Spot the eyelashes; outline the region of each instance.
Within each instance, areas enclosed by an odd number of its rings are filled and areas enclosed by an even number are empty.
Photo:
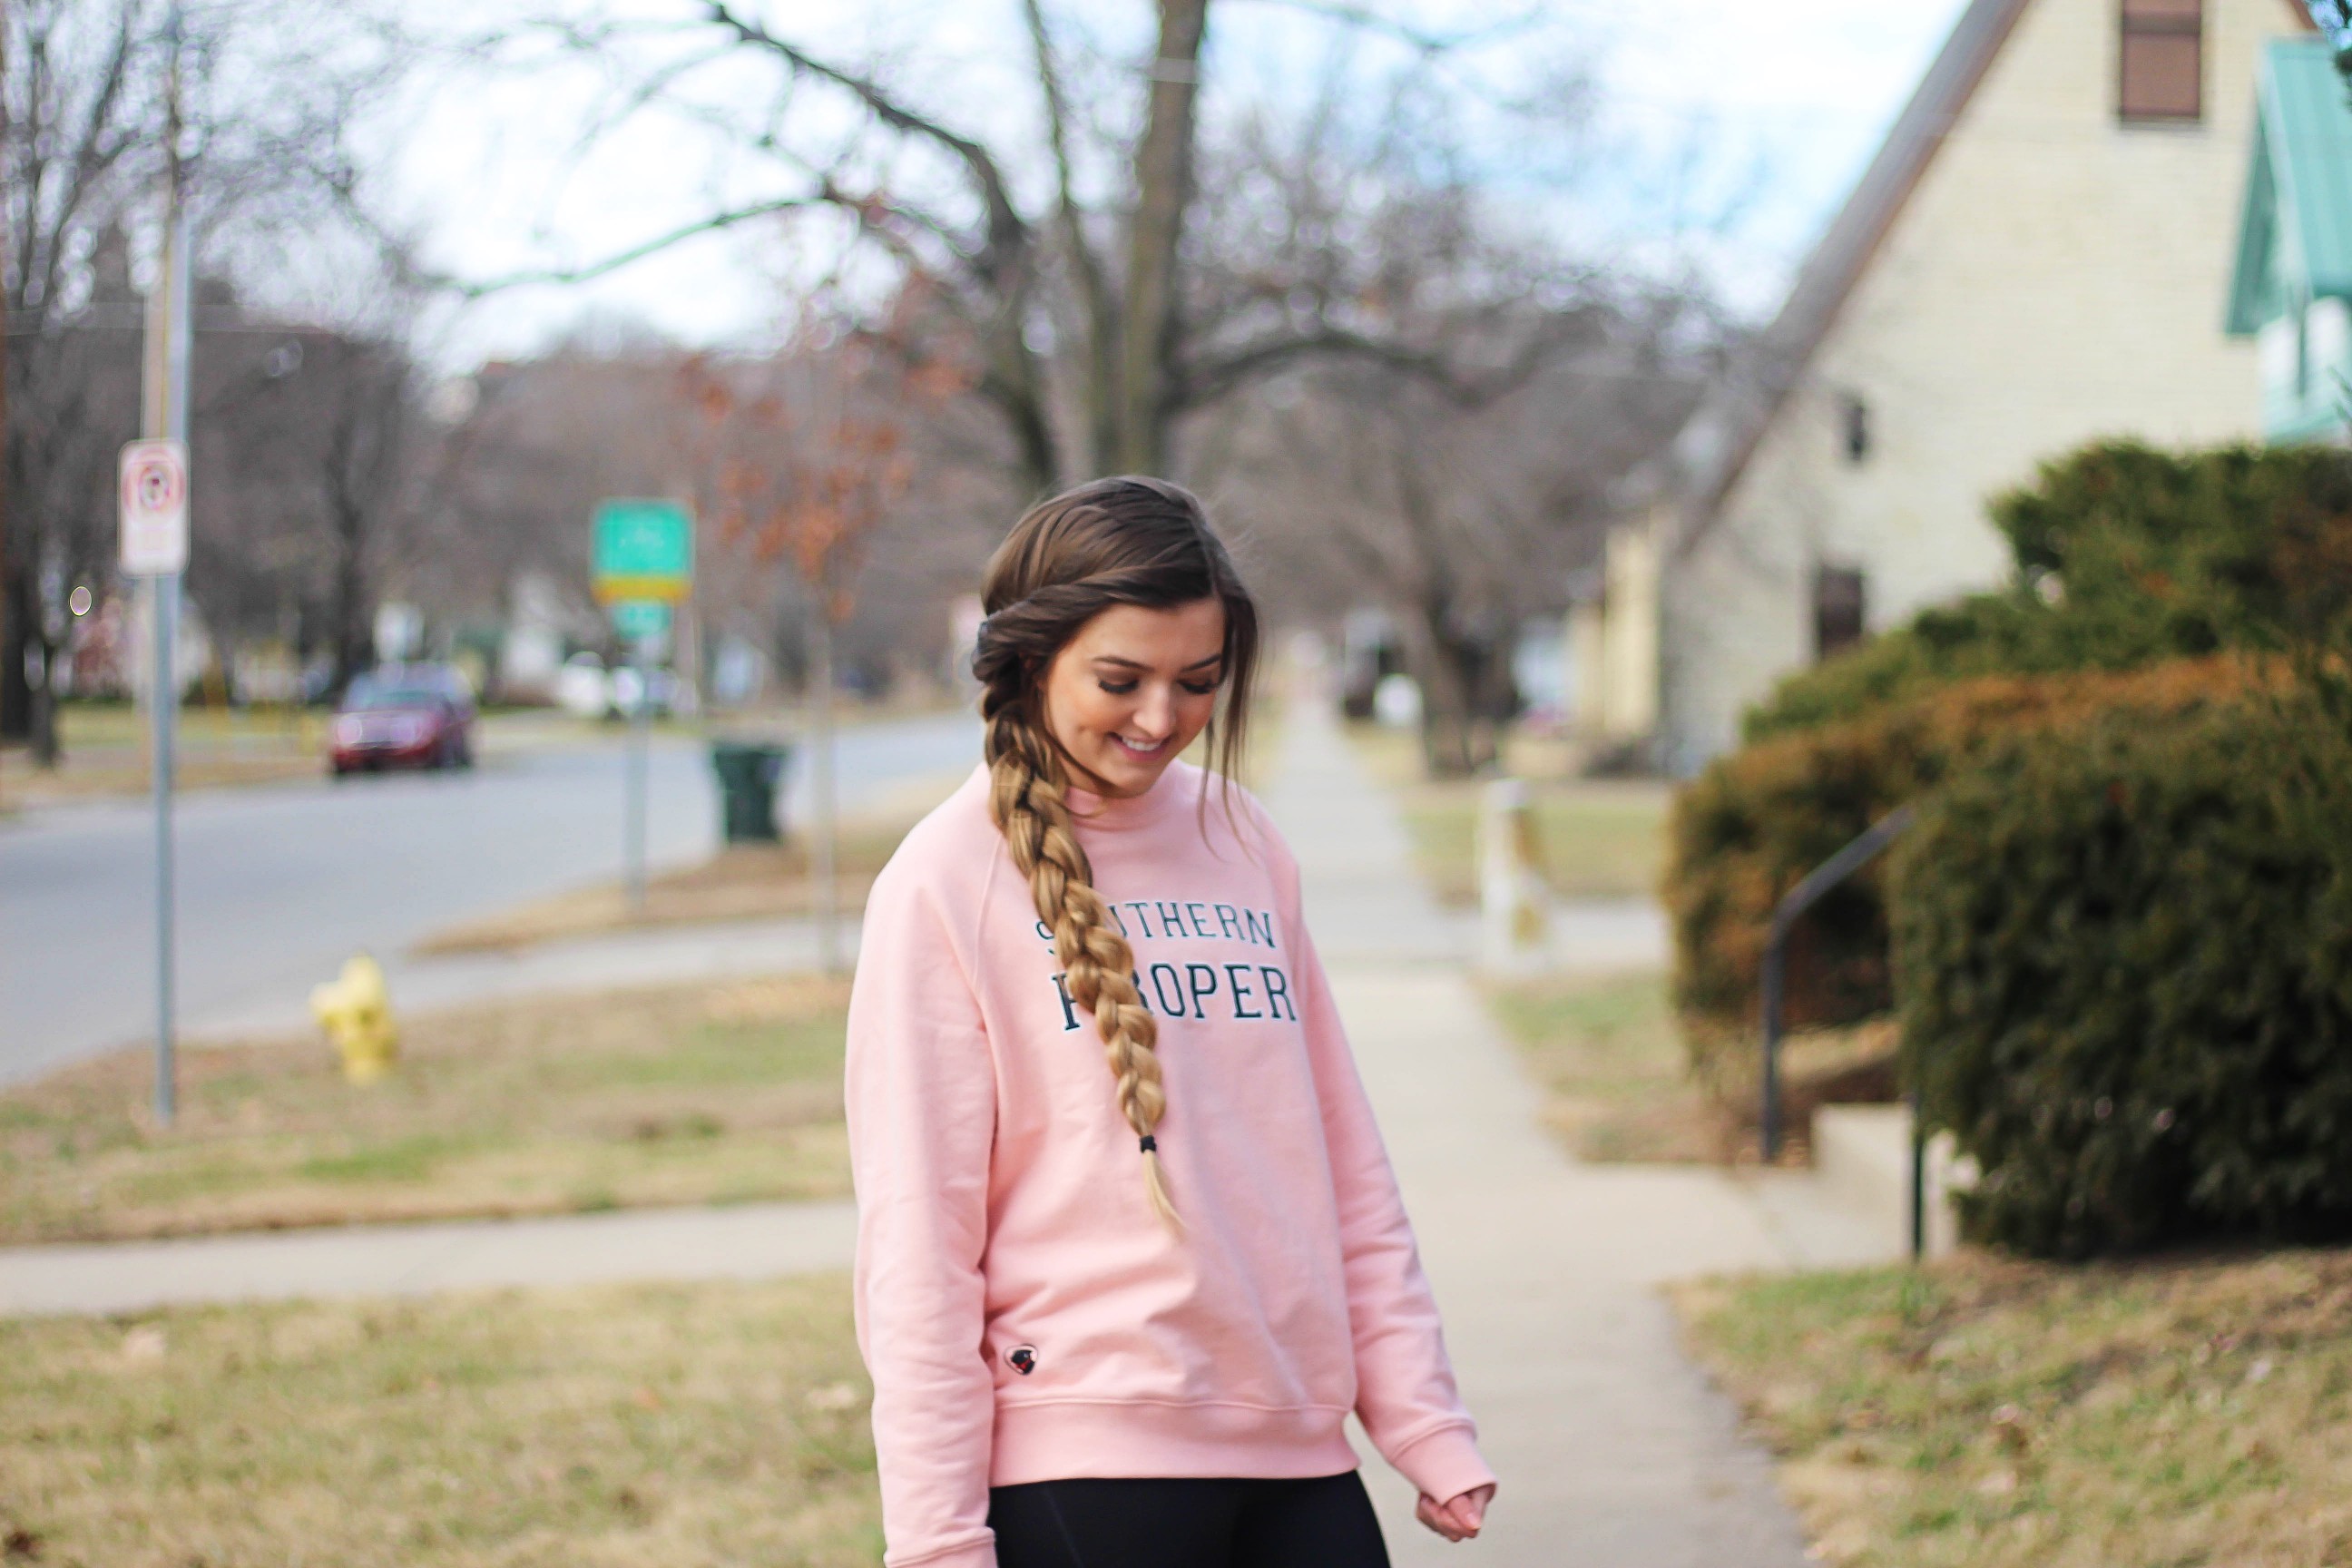
[[[1130,680],[1123,682],[1098,681],[1099,689],[1107,694],[1117,695],[1129,695],[1137,689],[1138,682]],[[1181,689],[1195,696],[1212,696],[1218,689],[1218,682],[1197,683],[1186,681],[1178,683]]]

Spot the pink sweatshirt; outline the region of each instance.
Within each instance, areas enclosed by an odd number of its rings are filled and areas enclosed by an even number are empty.
[[[1215,786],[1201,820],[1202,773],[1179,763],[1141,798],[1076,804],[1096,882],[1127,931],[1146,1003],[1156,1015],[1168,1101],[1158,1145],[1184,1232],[1172,1236],[1149,1206],[1136,1138],[1122,1118],[1093,1019],[1068,1005],[1050,938],[988,810],[984,769],[912,831],[871,891],[848,1022],[847,1110],[859,1217],[855,1297],[859,1341],[876,1389],[873,1413],[889,1568],[993,1568],[989,1487],[1080,1477],[1320,1477],[1357,1467],[1341,1423],[1352,1408],[1385,1458],[1423,1491],[1443,1500],[1492,1479],[1457,1393],[1406,1215],[1322,969],[1301,921],[1297,867],[1256,801],[1235,790],[1238,837]]]

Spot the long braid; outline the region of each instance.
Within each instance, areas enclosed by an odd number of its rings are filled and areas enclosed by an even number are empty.
[[[1030,886],[1039,919],[1051,929],[1072,1002],[1094,1016],[1114,1079],[1118,1109],[1140,1142],[1147,1192],[1153,1208],[1171,1228],[1181,1229],[1157,1153],[1155,1130],[1167,1106],[1161,1069],[1156,1052],[1156,1023],[1133,983],[1133,954],[1092,880],[1089,861],[1076,837],[1055,751],[1014,704],[989,707],[986,748],[992,783],[991,813]]]

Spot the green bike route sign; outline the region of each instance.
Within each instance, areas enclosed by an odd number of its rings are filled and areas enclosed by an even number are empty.
[[[684,504],[667,500],[623,499],[606,500],[598,507],[593,519],[593,583],[596,598],[606,604],[632,601],[672,602],[686,597],[691,584],[693,557],[691,513]]]

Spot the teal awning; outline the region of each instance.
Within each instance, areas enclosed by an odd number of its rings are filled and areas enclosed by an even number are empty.
[[[2352,104],[2326,39],[2311,37],[2272,39],[2263,49],[2257,121],[2231,289],[2227,330],[2235,334],[2249,334],[2283,310],[2286,300],[2332,295],[2352,298]]]

